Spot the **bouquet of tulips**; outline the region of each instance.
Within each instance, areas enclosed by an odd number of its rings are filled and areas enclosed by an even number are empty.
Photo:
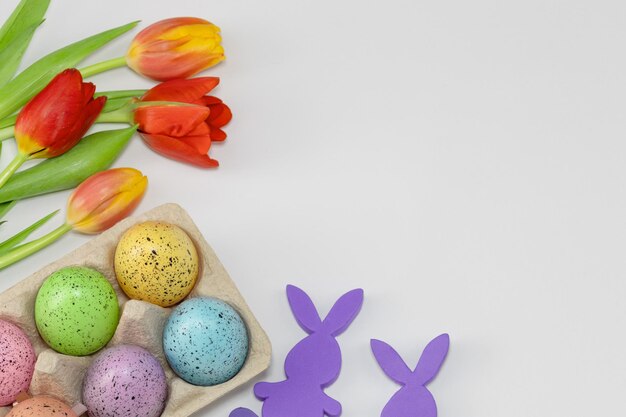
[[[138,204],[146,189],[148,179],[134,168],[108,169],[136,131],[150,149],[169,158],[204,168],[218,167],[218,162],[208,155],[212,142],[225,140],[226,135],[222,129],[232,118],[230,110],[219,98],[208,95],[219,83],[218,77],[192,77],[224,60],[219,27],[205,20],[191,17],[166,19],[146,27],[134,37],[125,55],[79,69],[74,68],[95,51],[134,28],[137,21],[96,34],[51,53],[16,75],[23,56],[35,32],[42,22],[50,0],[22,0],[0,29],[0,152],[2,141],[15,138],[18,153],[0,173],[0,219],[19,201],[38,195],[77,187],[68,199],[66,223],[38,239],[24,243],[32,233],[48,221],[56,212],[50,214],[0,244],[0,269],[20,260],[53,242],[70,230],[86,233],[100,233],[128,215]],[[160,83],[148,90],[130,90],[97,92],[95,84],[82,81],[93,75],[125,66]],[[125,123],[130,127],[98,132],[84,137],[94,123]],[[27,169],[18,171],[24,162],[36,159],[43,161]]]

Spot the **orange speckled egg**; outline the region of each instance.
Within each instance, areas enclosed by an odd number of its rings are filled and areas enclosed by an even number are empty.
[[[9,413],[6,417],[78,417],[75,412],[71,408],[61,401],[55,398],[47,396],[36,396],[18,403]]]
[[[149,302],[164,307],[169,307],[182,301],[192,290],[198,277],[199,267],[199,257],[194,243],[184,230],[175,225],[164,222],[154,221],[149,221],[134,225],[123,234],[116,248],[114,265],[117,279],[121,288],[130,298]]]

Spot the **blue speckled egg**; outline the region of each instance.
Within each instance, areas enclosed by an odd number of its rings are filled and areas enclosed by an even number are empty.
[[[176,374],[184,380],[194,385],[209,386],[220,384],[227,381],[236,375],[242,367],[248,354],[248,335],[246,326],[239,314],[228,304],[215,298],[205,297],[199,297],[186,300],[174,309],[165,326],[163,336],[163,347],[168,362]]]

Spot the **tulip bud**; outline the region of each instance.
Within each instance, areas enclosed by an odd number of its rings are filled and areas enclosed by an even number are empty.
[[[219,27],[203,19],[190,17],[181,17],[162,20],[149,26],[138,34],[133,41],[127,53],[126,59],[128,66],[138,73],[153,79],[161,81],[179,78],[187,78],[217,64],[225,59],[221,39]]]
[[[145,192],[147,185],[147,178],[138,170],[131,168],[117,168],[98,173],[90,177],[78,186],[70,196],[67,205],[67,224],[77,231],[89,234],[99,233],[109,228],[132,212],[139,203]]]

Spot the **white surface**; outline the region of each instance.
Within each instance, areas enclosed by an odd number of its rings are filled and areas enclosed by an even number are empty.
[[[440,416],[493,417],[624,415],[626,381],[625,330],[626,167],[624,21],[626,3],[617,1],[351,1],[105,1],[54,0],[45,23],[25,61],[94,32],[141,17],[147,23],[177,14],[207,17],[222,27],[228,61],[206,73],[223,78],[217,92],[232,108],[236,119],[226,128],[230,138],[211,152],[223,167],[204,172],[158,157],[135,139],[116,165],[137,167],[150,177],[150,187],[140,212],[170,200],[187,208],[244,294],[274,343],[274,366],[262,379],[274,382],[283,376],[282,363],[288,351],[303,335],[291,315],[283,292],[286,282],[308,289],[324,314],[340,294],[358,285],[366,290],[366,303],[360,316],[340,339],[344,354],[343,375],[327,392],[344,404],[344,416],[376,416],[396,387],[379,370],[369,351],[368,338],[377,337],[392,343],[412,365],[426,342],[444,330],[452,335],[452,350],[437,380],[429,385],[439,404]],[[25,262],[0,273],[0,291],[88,240],[73,234]],[[67,192],[23,202],[10,216],[4,235],[56,208],[64,207]],[[197,416],[225,416],[238,405],[261,410],[248,386]],[[123,69],[95,78],[101,90],[149,86],[148,82]],[[131,36],[99,53],[98,60],[121,54]],[[2,16],[18,1],[1,2]]]

